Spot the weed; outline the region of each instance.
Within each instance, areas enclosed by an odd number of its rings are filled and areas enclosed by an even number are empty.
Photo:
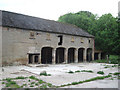
[[[6,83],[6,87],[10,87],[11,84],[10,83]]]
[[[88,72],[93,73],[93,71],[91,70],[83,70],[80,72]]]
[[[70,70],[68,73],[73,74],[74,72]]]
[[[99,74],[103,75],[105,73],[102,71],[98,71],[97,74]]]
[[[34,80],[38,80],[36,81],[40,80],[34,76],[30,76],[29,78]]]
[[[75,73],[80,72],[78,69],[76,72],[75,70]]]
[[[11,78],[6,78],[5,80],[8,82],[9,82],[13,79]]]
[[[46,72],[42,72],[44,73],[40,73],[40,76],[43,76],[41,75],[45,76],[51,76],[51,74],[47,74]]]
[[[2,84],[5,84],[5,82],[2,82]]]
[[[106,75],[108,76],[100,76],[86,80],[77,82],[73,82],[70,84],[66,84],[59,86],[56,87],[62,87],[66,86],[75,85],[83,83],[92,81],[97,80],[99,80],[111,77],[111,75]]]
[[[47,85],[43,84],[43,85],[39,87],[41,88],[47,88]]]
[[[15,84],[14,84],[9,87],[13,88],[21,88],[19,85]]]
[[[36,86],[38,86],[38,83],[35,83]]]
[[[25,79],[27,77],[19,76],[21,77],[17,77],[14,79]]]
[[[73,82],[70,84],[74,85],[79,84],[79,82]]]
[[[44,81],[40,80],[37,82],[40,84],[44,83]]]
[[[47,83],[49,87],[52,87],[52,84],[51,83]]]
[[[35,87],[32,85],[30,85],[30,87]]]
[[[16,82],[15,81],[11,81],[8,83],[12,84],[16,84]]]
[[[120,72],[116,72],[112,75],[119,75],[120,73]]]
[[[31,84],[35,84],[35,82],[31,82]]]

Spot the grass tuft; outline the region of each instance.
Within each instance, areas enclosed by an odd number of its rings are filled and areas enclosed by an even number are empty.
[[[98,71],[97,74],[99,74],[103,75],[105,73],[102,71]]]

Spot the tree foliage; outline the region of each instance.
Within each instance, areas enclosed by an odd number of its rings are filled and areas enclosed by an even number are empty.
[[[119,27],[120,23],[118,19],[120,18],[118,17],[113,17],[110,13],[102,15],[103,16],[99,17],[96,15],[95,15],[88,11],[79,11],[81,12],[73,13],[69,13],[62,16],[60,16],[58,21],[61,22],[66,23],[73,24],[77,26],[95,36],[95,45],[96,49],[102,50],[103,51],[108,54],[119,54],[120,46],[120,34]]]

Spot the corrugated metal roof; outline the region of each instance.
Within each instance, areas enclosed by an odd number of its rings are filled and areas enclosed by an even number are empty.
[[[74,25],[68,24],[66,24],[59,22],[51,20],[48,20],[36,17],[26,15],[10,12],[6,11],[2,11],[2,26],[9,27],[21,28],[22,29],[35,30],[49,32],[59,33],[66,34],[75,35],[87,37],[93,37],[95,36],[91,35],[83,30]]]

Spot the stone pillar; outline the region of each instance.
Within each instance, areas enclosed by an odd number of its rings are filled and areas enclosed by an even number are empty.
[[[87,50],[85,47],[83,54],[83,61],[86,62]]]
[[[52,51],[52,64],[56,64],[56,48],[53,48]]]
[[[78,63],[78,49],[75,49],[75,63]]]
[[[101,51],[98,55],[98,59],[101,60]]]
[[[36,63],[34,61],[35,55],[32,55],[32,64]]]
[[[39,49],[39,54],[40,52],[39,57],[39,59],[38,63],[41,64],[42,64],[41,61],[41,49]]]
[[[94,49],[92,49],[92,60],[94,60]]]
[[[64,56],[65,54],[64,59],[64,61],[67,65],[68,61],[68,48],[65,49],[65,53]]]

